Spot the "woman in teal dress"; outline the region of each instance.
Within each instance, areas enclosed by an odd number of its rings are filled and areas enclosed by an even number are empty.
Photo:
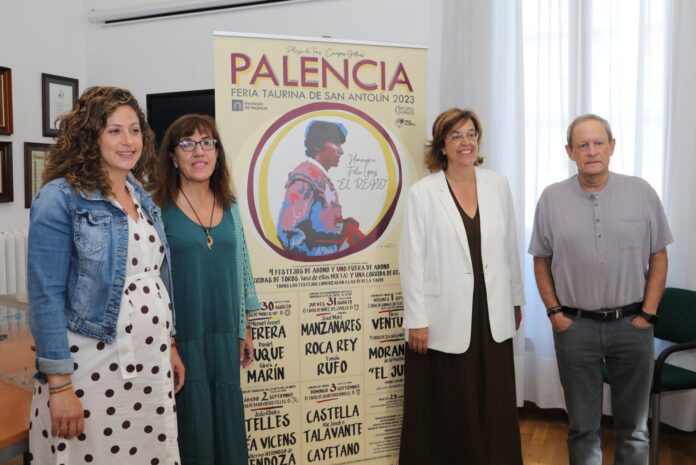
[[[161,206],[166,235],[171,248],[174,307],[176,311],[176,344],[186,369],[186,384],[176,397],[180,452],[183,465],[246,464],[248,460],[242,393],[240,386],[240,365],[245,368],[253,361],[253,344],[246,314],[260,307],[255,291],[237,203],[233,194],[224,152],[214,120],[205,115],[185,115],[176,120],[168,129],[161,144],[157,168],[152,180],[153,199]]]

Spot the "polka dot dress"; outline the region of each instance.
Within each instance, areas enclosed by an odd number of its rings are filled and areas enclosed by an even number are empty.
[[[137,223],[128,217],[129,237],[126,280],[117,326],[117,341],[112,345],[67,331],[75,371],[72,376],[75,392],[84,407],[85,426],[82,434],[70,440],[52,437],[47,385],[36,384],[32,404],[30,430],[30,450],[33,464],[71,465],[90,464],[106,465],[111,464],[176,465],[180,463],[177,441],[177,429],[170,354],[170,337],[172,329],[171,302],[158,272],[164,257],[164,248],[152,223],[140,210],[136,200],[139,218]]]

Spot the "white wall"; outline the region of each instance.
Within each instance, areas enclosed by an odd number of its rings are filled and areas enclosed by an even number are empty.
[[[213,87],[213,31],[220,31],[320,37],[429,45],[433,53],[430,64],[430,75],[439,73],[439,49],[442,0],[316,0],[296,3],[255,7],[182,17],[110,26],[90,24],[87,31],[88,80],[93,83],[118,85],[131,89],[143,103],[147,93],[204,89]],[[102,5],[113,6],[114,1],[101,1]],[[435,94],[438,86],[430,86]]]
[[[80,90],[84,89],[87,59],[85,47],[86,27],[86,0],[3,0],[0,4],[0,16],[2,24],[0,28],[0,66],[12,68],[14,134],[0,137],[0,141],[12,141],[14,198],[13,203],[0,203],[0,230],[28,228],[28,210],[24,206],[24,142],[52,143],[52,139],[42,137],[41,114],[41,72],[79,79]]]
[[[13,141],[14,182],[15,202],[0,205],[0,230],[28,226],[28,210],[24,210],[23,142],[51,142],[41,136],[41,109],[40,76],[42,72],[78,78],[81,91],[92,85],[111,85],[129,88],[144,106],[146,94],[213,88],[213,31],[221,31],[322,37],[423,45],[429,46],[428,122],[441,110],[439,87],[442,11],[445,0],[318,0],[266,6],[109,26],[88,22],[88,10],[158,3],[158,1],[100,0],[2,0],[0,7],[3,26],[0,30],[0,65],[13,68],[15,135],[0,139]]]

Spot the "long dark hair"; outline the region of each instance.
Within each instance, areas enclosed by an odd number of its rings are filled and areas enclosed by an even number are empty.
[[[180,179],[173,162],[174,152],[181,139],[190,136],[197,130],[202,133],[206,133],[218,141],[217,148],[217,165],[210,178],[210,187],[216,199],[225,209],[229,209],[235,200],[229,171],[227,165],[225,153],[214,119],[208,115],[194,114],[189,114],[180,117],[171,124],[164,136],[158,153],[154,171],[148,186],[156,203],[163,207],[175,202],[180,190]]]

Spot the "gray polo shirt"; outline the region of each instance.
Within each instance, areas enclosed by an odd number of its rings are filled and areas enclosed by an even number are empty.
[[[654,189],[641,178],[611,173],[607,184],[599,193],[588,193],[582,190],[576,175],[564,181],[548,186],[542,194],[537,205],[529,253],[538,257],[552,257],[551,267],[556,293],[561,305],[591,310],[626,305],[643,299],[650,254],[662,249],[673,241],[662,205]]]

